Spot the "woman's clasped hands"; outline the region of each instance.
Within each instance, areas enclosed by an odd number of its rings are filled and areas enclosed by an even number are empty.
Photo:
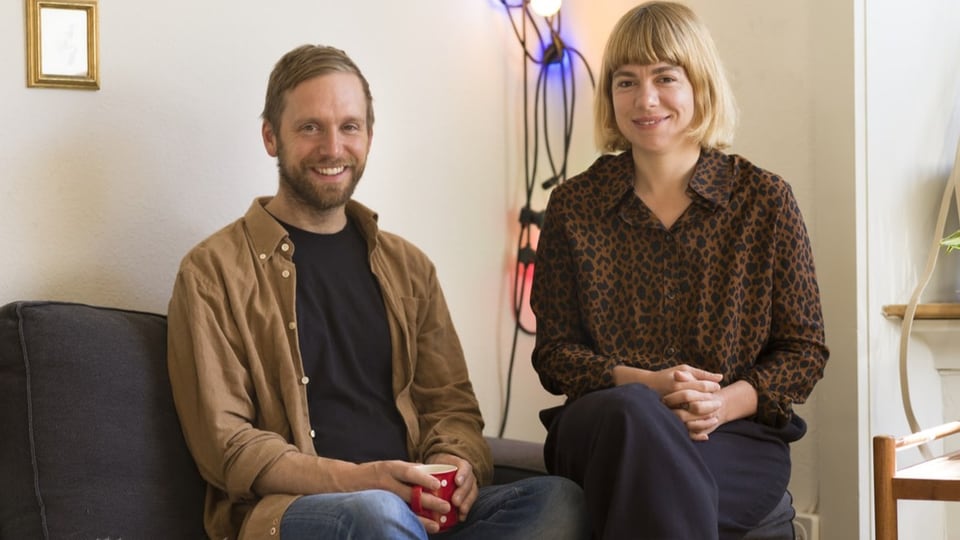
[[[684,364],[658,372],[664,380],[663,387],[656,389],[662,397],[662,402],[674,412],[686,426],[692,440],[707,440],[710,433],[721,424],[721,413],[724,402],[720,393],[722,375],[691,367]]]

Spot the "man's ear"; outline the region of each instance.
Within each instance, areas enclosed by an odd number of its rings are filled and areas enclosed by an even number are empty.
[[[262,124],[262,137],[265,149],[270,157],[277,157],[277,139],[273,127],[268,120],[264,120]]]

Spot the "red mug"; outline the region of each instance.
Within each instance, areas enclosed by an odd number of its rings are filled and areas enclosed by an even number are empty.
[[[434,491],[428,490],[426,492],[450,503],[451,510],[445,514],[421,508],[421,498],[424,487],[414,484],[410,505],[414,513],[435,521],[439,524],[440,531],[445,531],[457,524],[458,520],[458,510],[454,506],[451,499],[456,487],[455,480],[457,469],[454,465],[442,464],[420,464],[417,468],[440,480],[440,488]]]

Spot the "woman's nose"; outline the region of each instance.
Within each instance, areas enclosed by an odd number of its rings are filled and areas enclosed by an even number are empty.
[[[647,107],[652,106],[657,104],[659,99],[656,89],[653,85],[643,84],[638,87],[636,98],[636,106]]]

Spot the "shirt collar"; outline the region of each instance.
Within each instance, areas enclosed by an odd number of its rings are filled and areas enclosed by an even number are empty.
[[[254,248],[258,256],[263,259],[273,254],[288,237],[287,231],[265,208],[266,204],[274,197],[271,196],[256,198],[253,202],[244,217],[245,224],[248,231]]]
[[[699,196],[701,200],[711,206],[724,207],[729,203],[733,192],[733,180],[736,176],[734,168],[734,160],[728,155],[718,150],[703,149],[688,187],[689,190]]]
[[[255,250],[259,256],[264,255],[268,256],[280,249],[282,250],[285,243],[290,243],[287,231],[265,208],[273,196],[263,196],[255,199],[246,213],[244,219]],[[351,200],[347,202],[346,210],[347,216],[355,220],[369,244],[376,238],[378,216],[375,212],[358,202]],[[288,247],[286,251],[288,256],[292,256],[292,250]]]
[[[726,206],[732,196],[734,172],[732,169],[733,161],[729,155],[717,150],[703,149],[701,153],[687,189],[692,192],[694,200],[709,206]],[[608,177],[609,181],[603,183],[601,198],[603,206],[607,211],[612,211],[619,206],[626,196],[634,192],[634,166],[631,152],[624,152],[619,154],[602,156],[590,168],[591,175],[601,178]]]

